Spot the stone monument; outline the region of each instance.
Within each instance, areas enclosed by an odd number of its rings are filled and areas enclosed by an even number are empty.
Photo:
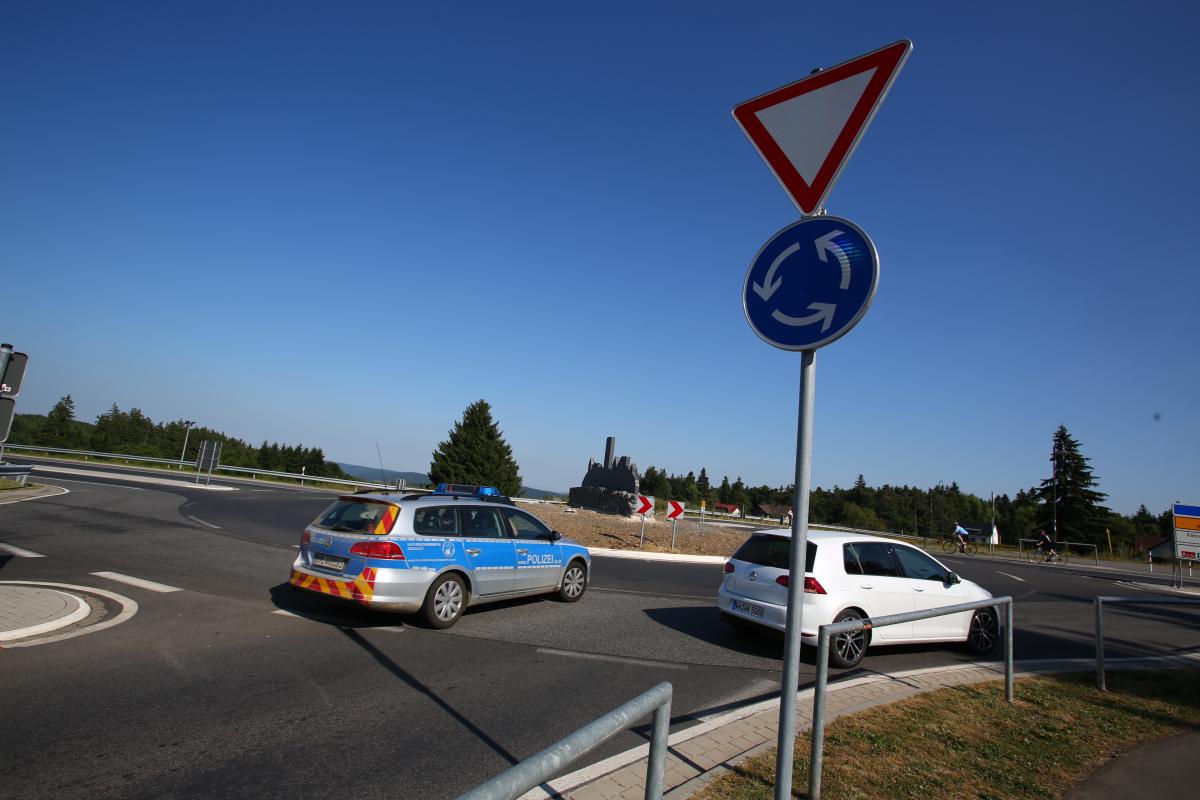
[[[605,458],[602,464],[590,458],[587,471],[580,486],[569,489],[569,506],[628,516],[633,515],[640,504],[637,500],[640,480],[639,471],[627,455],[615,459],[615,437],[609,436],[606,441]]]

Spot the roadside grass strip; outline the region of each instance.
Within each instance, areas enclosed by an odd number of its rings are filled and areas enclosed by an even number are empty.
[[[869,798],[919,798],[923,800],[958,800],[965,798],[1028,800],[1057,797],[1117,754],[1140,743],[1200,729],[1200,670],[1110,672],[1108,693],[1096,690],[1091,672],[1019,679],[1013,706],[1004,702],[1003,685],[995,682],[942,689],[838,719],[826,728],[822,796],[831,800],[865,800]],[[749,759],[709,782],[692,800],[771,800],[774,795],[775,750]],[[806,733],[797,737],[793,776],[794,797],[807,797],[810,741]]]

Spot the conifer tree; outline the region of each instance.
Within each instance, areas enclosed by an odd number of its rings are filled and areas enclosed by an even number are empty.
[[[1041,502],[1038,512],[1038,524],[1052,534],[1057,526],[1057,538],[1062,541],[1070,540],[1094,542],[1103,537],[1103,520],[1110,511],[1101,504],[1108,496],[1094,489],[1097,483],[1087,458],[1081,454],[1078,443],[1068,432],[1064,425],[1060,425],[1053,437],[1051,474],[1034,490]]]
[[[443,482],[493,486],[505,495],[518,496],[521,490],[521,479],[518,473],[519,468],[512,455],[512,450],[492,418],[490,405],[482,399],[466,407],[461,420],[455,423],[446,440],[439,444],[433,455],[429,470],[429,478],[434,484]]]
[[[68,448],[73,447],[75,442],[73,423],[75,416],[75,403],[69,394],[60,399],[48,413],[46,422],[41,431],[38,443],[51,447]]]

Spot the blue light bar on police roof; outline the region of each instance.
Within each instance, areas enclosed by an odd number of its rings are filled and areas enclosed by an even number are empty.
[[[434,490],[433,494],[466,494],[478,496],[500,496],[499,490],[495,487],[445,483],[439,483]]]

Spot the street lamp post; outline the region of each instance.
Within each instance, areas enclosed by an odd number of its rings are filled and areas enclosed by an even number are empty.
[[[1054,541],[1057,543],[1058,539],[1057,530],[1057,503],[1058,467],[1057,467],[1059,455],[1063,452],[1056,442],[1051,454],[1052,466],[1053,507],[1052,528]]]
[[[184,420],[183,423],[185,426],[185,437],[180,459],[181,463],[179,468],[182,469],[183,465],[182,463],[186,455],[187,442],[190,432],[190,428],[196,424],[194,421],[188,420]]]

